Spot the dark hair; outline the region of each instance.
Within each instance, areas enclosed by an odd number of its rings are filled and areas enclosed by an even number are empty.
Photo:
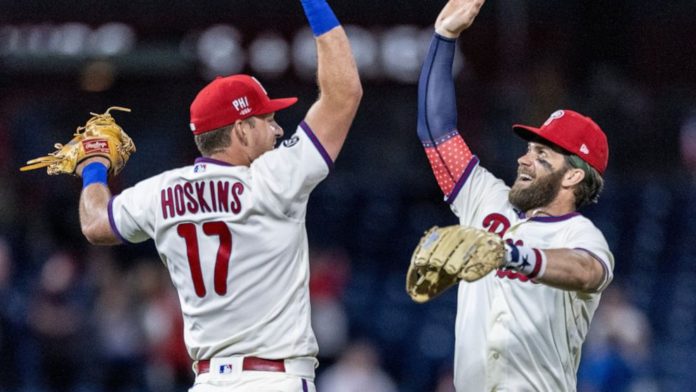
[[[604,182],[602,177],[599,172],[588,164],[578,156],[573,154],[565,154],[565,161],[568,166],[572,168],[578,168],[584,171],[585,177],[574,190],[575,200],[575,205],[576,209],[586,206],[593,203],[597,203],[600,194],[604,186]]]
[[[210,156],[225,149],[225,148],[229,147],[231,141],[230,134],[235,124],[232,124],[194,136],[195,143],[202,156]]]

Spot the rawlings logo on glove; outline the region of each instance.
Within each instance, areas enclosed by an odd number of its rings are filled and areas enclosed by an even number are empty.
[[[86,154],[91,154],[100,152],[104,153],[108,153],[109,151],[108,145],[108,141],[104,139],[94,139],[96,140],[84,141],[83,146]]]
[[[28,161],[26,166],[22,167],[19,171],[27,171],[47,167],[48,175],[65,174],[74,174],[79,163],[90,157],[99,156],[107,158],[110,162],[109,173],[114,176],[121,171],[132,153],[136,151],[133,141],[116,122],[109,112],[115,110],[130,112],[128,108],[114,106],[109,108],[105,113],[101,114],[90,113],[92,116],[83,127],[78,127],[72,140],[64,145],[59,143],[55,144],[56,151],[44,156]]]
[[[499,236],[484,230],[456,225],[444,227],[434,226],[423,235],[412,256],[406,279],[406,290],[413,300],[420,303],[427,302],[461,280],[472,282],[482,278],[493,270],[504,265],[505,261],[505,246],[503,241]]]

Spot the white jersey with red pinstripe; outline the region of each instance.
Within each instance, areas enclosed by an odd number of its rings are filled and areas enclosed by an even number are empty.
[[[512,270],[498,270],[473,283],[462,282],[459,286],[455,352],[455,385],[458,391],[520,391],[537,390],[553,392],[576,390],[576,374],[580,359],[581,346],[587,334],[590,322],[599,302],[600,293],[588,294],[558,289],[538,283]],[[596,258],[606,270],[605,279],[599,291],[603,290],[613,278],[614,258],[603,235],[590,221],[577,212],[557,217],[527,217],[512,206],[508,200],[509,187],[480,166],[457,131],[453,131],[435,145],[424,145],[431,166],[446,199],[462,225],[482,228],[499,235],[509,242],[542,249],[562,248],[581,249]]]
[[[277,359],[316,356],[318,348],[310,323],[308,243],[305,225],[306,208],[310,192],[328,175],[333,162],[307,125],[302,123],[294,134],[279,147],[260,156],[249,166],[234,166],[207,158],[199,158],[194,165],[168,171],[143,181],[112,198],[109,208],[113,231],[128,242],[139,242],[152,238],[178,292],[185,324],[185,342],[193,360],[240,355]]]

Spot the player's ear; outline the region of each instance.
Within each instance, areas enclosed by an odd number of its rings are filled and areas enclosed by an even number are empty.
[[[566,172],[563,177],[562,186],[567,187],[571,187],[582,182],[585,177],[585,171],[579,168],[569,168]]]
[[[233,126],[233,132],[236,139],[240,142],[242,146],[248,146],[249,142],[248,135],[249,130],[246,124],[243,120],[237,120]]]

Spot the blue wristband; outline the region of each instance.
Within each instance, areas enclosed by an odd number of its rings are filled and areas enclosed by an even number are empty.
[[[90,185],[95,183],[99,183],[107,185],[107,175],[108,171],[107,167],[103,164],[99,162],[94,162],[89,164],[84,168],[82,172],[83,184],[83,189]]]
[[[301,0],[301,2],[310,26],[315,36],[319,36],[340,25],[338,20],[330,7],[325,0]]]

